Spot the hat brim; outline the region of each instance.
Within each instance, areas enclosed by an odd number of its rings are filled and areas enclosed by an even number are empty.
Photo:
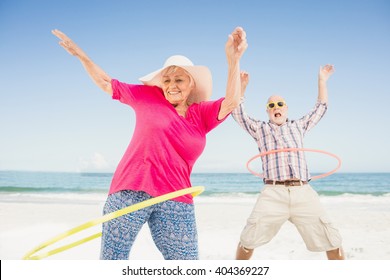
[[[209,100],[211,96],[212,92],[212,76],[210,70],[205,66],[187,66],[175,65],[184,69],[191,75],[194,80],[196,85],[194,90],[189,98],[189,103],[198,103]],[[162,71],[168,67],[168,66],[159,69],[138,79],[145,85],[162,87],[161,82],[161,77]]]

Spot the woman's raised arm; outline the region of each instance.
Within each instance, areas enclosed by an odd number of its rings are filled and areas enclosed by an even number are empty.
[[[58,42],[67,52],[74,56],[78,58],[91,78],[95,83],[99,87],[105,92],[111,95],[113,94],[112,90],[111,81],[111,77],[107,75],[104,71],[89,58],[84,51],[65,34],[56,29],[51,32],[62,41]]]

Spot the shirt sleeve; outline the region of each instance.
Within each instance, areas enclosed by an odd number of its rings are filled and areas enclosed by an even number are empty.
[[[326,112],[327,110],[327,105],[328,104],[317,101],[314,108],[307,114],[297,121],[302,128],[304,133],[304,134],[314,127],[322,118]]]
[[[206,133],[207,133],[223,122],[225,120],[226,120],[230,113],[222,119],[218,121],[218,117],[220,110],[221,104],[224,99],[225,98],[221,98],[215,101],[206,101],[199,103],[202,119]]]
[[[244,104],[242,101],[241,103],[237,108],[232,111],[232,116],[235,121],[256,140],[258,140],[258,131],[260,127],[260,121],[253,118],[247,115]]]
[[[113,91],[112,99],[117,100],[132,107],[134,107],[135,100],[136,101],[139,97],[141,93],[142,95],[142,89],[143,85],[139,85],[129,84],[123,83],[115,79],[112,79],[111,83]]]

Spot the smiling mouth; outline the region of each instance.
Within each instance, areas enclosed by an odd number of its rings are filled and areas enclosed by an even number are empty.
[[[181,92],[179,91],[168,91],[168,94],[171,95],[177,95]]]

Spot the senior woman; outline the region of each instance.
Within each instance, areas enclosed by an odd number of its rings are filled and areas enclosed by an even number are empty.
[[[211,73],[207,67],[194,65],[188,58],[178,55],[169,57],[163,67],[141,78],[142,84],[137,85],[127,84],[111,78],[98,66],[72,40],[58,29],[51,32],[61,40],[59,44],[72,55],[78,58],[94,82],[104,91],[117,100],[132,107],[136,115],[136,126],[131,141],[114,174],[103,212],[106,214],[148,199],[191,186],[190,177],[193,165],[204,149],[206,141],[206,134],[220,124],[240,102],[240,58],[247,48],[246,33],[241,27],[237,27],[228,37],[225,47],[228,65],[228,74],[226,96],[214,101],[208,101],[211,95],[212,83]],[[193,200],[191,195],[186,195],[151,206],[104,223],[102,233],[101,259],[128,259],[133,242],[142,227],[147,221],[155,244],[165,259],[198,259],[198,242]]]

